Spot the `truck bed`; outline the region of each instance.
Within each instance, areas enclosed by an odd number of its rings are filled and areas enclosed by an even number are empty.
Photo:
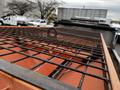
[[[108,52],[107,54],[107,48],[106,48],[104,40],[101,34],[98,33],[90,38],[83,35],[81,36],[73,34],[72,36],[69,32],[64,32],[65,30],[63,27],[63,31],[59,28],[46,28],[24,27],[0,27],[0,59],[1,59],[0,63],[1,71],[0,75],[1,79],[0,81],[1,85],[0,86],[0,90],[12,90],[10,87],[14,88],[13,90],[45,90],[43,89],[52,90],[86,90],[118,90],[119,86],[118,85],[120,84],[117,79],[116,73],[113,66],[111,62],[112,61],[108,62],[108,58],[110,61],[111,59]],[[11,81],[6,74],[10,75],[13,78],[15,78],[22,81],[22,84],[18,83],[13,80]],[[92,36],[93,32],[87,32],[80,32],[82,33],[87,33]],[[28,87],[28,85],[23,84],[24,82],[33,86],[32,88]],[[112,73],[114,72],[115,73],[111,75],[111,71],[112,69]],[[38,89],[33,89],[33,87],[35,87]],[[12,81],[15,84],[11,84]],[[20,87],[24,85],[24,88]],[[7,78],[3,78],[3,76],[5,77]]]

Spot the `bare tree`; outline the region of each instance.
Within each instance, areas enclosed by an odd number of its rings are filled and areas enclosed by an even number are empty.
[[[7,6],[8,6],[9,10],[8,15],[15,14],[19,15],[23,15],[28,12],[31,11],[33,11],[34,16],[37,17],[41,18],[42,19],[48,19],[48,21],[53,20],[53,22],[56,18],[56,13],[55,15],[56,9],[57,7],[63,3],[62,1],[60,2],[56,0],[36,0],[36,2],[34,3],[28,0],[25,1],[21,0],[12,0],[12,2],[9,2]],[[35,9],[35,14],[34,12]]]
[[[49,17],[53,15],[51,14],[56,14],[53,12],[55,12],[57,7],[61,4],[63,4],[55,0],[38,0],[37,2],[39,11],[41,15],[40,16],[41,19],[46,19],[51,18]]]
[[[33,3],[33,2],[28,1],[30,0],[25,1],[13,0],[11,1],[13,2],[9,2],[7,5],[7,6],[9,10],[8,14],[15,14],[20,15],[24,15],[26,12],[31,11],[36,8]]]

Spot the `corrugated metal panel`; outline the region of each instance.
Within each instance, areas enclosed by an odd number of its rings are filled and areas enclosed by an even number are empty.
[[[59,20],[64,19],[69,19],[67,20],[71,19],[71,18],[76,16],[81,17],[88,17],[93,19],[97,17],[98,18],[106,18],[107,14],[107,9],[87,9],[73,8],[58,8],[58,18]]]

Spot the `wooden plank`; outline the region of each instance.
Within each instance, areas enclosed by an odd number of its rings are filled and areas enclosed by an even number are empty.
[[[108,68],[111,81],[112,89],[115,90],[120,90],[120,81],[119,80],[115,69],[110,55],[105,42],[103,37],[101,33],[101,38],[104,52],[106,61],[107,63]]]
[[[4,79],[4,83],[2,80],[1,83],[2,85],[3,83],[7,85],[8,86],[4,87],[5,88],[1,90],[44,90],[39,88],[38,88],[30,84],[18,79],[11,76],[1,71],[0,72],[0,76],[3,76],[1,77],[0,77],[3,81]],[[4,78],[3,79],[3,77],[4,77]],[[5,83],[6,82],[8,83]],[[1,89],[1,88],[0,87],[0,89]]]

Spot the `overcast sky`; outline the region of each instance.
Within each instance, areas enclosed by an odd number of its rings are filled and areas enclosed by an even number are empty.
[[[75,8],[80,7],[86,6],[84,7],[86,8],[95,8],[108,9],[108,16],[106,17],[116,19],[120,19],[120,0],[61,0],[66,3],[62,6],[67,7],[77,7]]]

